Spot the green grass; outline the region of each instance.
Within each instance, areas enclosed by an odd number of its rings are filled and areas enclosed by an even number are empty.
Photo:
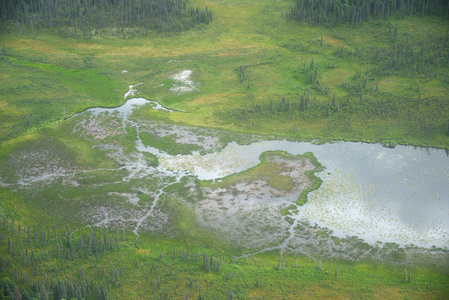
[[[261,162],[257,165],[240,173],[227,176],[218,181],[202,181],[199,183],[203,186],[217,188],[229,188],[239,182],[248,181],[263,180],[271,187],[279,191],[285,192],[289,192],[293,190],[294,179],[291,177],[280,173],[287,171],[285,167],[273,160],[279,157],[286,160],[301,160],[308,159],[316,167],[312,170],[304,172],[311,180],[311,186],[302,191],[296,203],[301,206],[307,202],[307,194],[310,192],[319,188],[322,182],[322,180],[314,175],[314,173],[322,171],[322,167],[313,154],[308,152],[303,155],[297,155],[293,156],[285,152],[279,151],[263,152],[259,158]],[[286,209],[288,211],[282,211],[285,216],[290,209],[294,209],[297,207],[293,205]]]
[[[233,174],[225,177],[218,182],[212,181],[202,181],[201,184],[205,186],[212,186],[217,188],[224,187],[230,187],[241,181],[247,181],[262,180],[267,182],[270,187],[283,191],[291,191],[293,182],[291,177],[279,174],[284,171],[282,166],[274,161],[272,161],[272,158],[280,157],[284,159],[300,159],[301,155],[293,158],[288,153],[277,151],[275,152],[263,152],[259,158],[261,162],[257,165],[238,174]]]
[[[75,113],[94,106],[117,106],[121,102],[118,92],[125,91],[125,85],[120,89],[115,81],[109,76],[107,71],[88,66],[79,67],[75,64],[66,63],[59,61],[55,64],[42,58],[26,53],[21,53],[13,48],[7,48],[7,51],[3,50],[3,58],[0,63],[7,72],[0,87],[3,95],[9,95],[5,105],[17,111],[17,115],[12,123],[10,115],[2,115],[7,125],[1,128],[2,139],[11,138],[30,128],[38,128],[66,118]],[[1,101],[5,101],[4,97]]]
[[[138,37],[128,40],[110,37],[81,41],[50,36],[5,36],[4,41],[9,56],[4,56],[2,63],[15,64],[3,82],[11,89],[31,88],[26,93],[37,95],[31,101],[51,101],[53,107],[49,119],[61,118],[65,107],[67,115],[93,105],[108,106],[118,104],[128,84],[143,83],[138,89],[147,98],[157,100],[166,106],[182,111],[168,116],[171,120],[192,125],[308,140],[313,138],[376,141],[392,140],[397,143],[447,147],[447,105],[444,101],[448,94],[448,84],[444,79],[448,69],[442,65],[436,78],[401,73],[369,79],[367,85],[374,90],[377,83],[381,96],[365,95],[366,102],[362,107],[358,103],[358,96],[350,96],[351,107],[343,106],[348,95],[347,85],[355,83],[353,78],[357,71],[366,71],[368,63],[357,55],[346,56],[357,48],[368,56],[368,47],[391,48],[394,44],[388,33],[391,28],[398,28],[399,42],[416,41],[417,46],[422,39],[421,31],[426,30],[426,37],[443,38],[447,27],[437,17],[393,19],[377,24],[376,19],[359,27],[340,26],[331,30],[321,27],[312,27],[286,23],[279,15],[290,5],[288,1],[275,4],[265,3],[239,5],[211,1],[206,3],[217,14],[217,20],[205,28],[188,32],[163,36],[152,36],[150,40]],[[232,111],[252,108],[256,105],[268,105],[272,99],[277,104],[283,96],[294,106],[299,107],[299,97],[307,90],[316,100],[305,113],[277,114],[267,116],[254,115],[251,120],[234,118]],[[195,92],[177,95],[169,91],[173,81],[168,78],[183,68],[193,70],[193,79],[199,86]],[[313,58],[319,66],[320,81],[326,92],[316,91],[311,84],[304,83],[306,76],[297,73],[305,63],[309,64]],[[392,97],[401,108],[392,115],[369,110],[378,102]],[[58,85],[76,99],[77,106],[73,107],[74,102],[54,99],[62,90],[50,91],[55,96],[42,97],[48,90],[42,88],[47,80],[47,87]],[[409,100],[417,101],[418,94],[408,90],[410,84],[421,89],[423,99],[430,95],[430,106],[422,105],[418,110]],[[34,84],[40,83],[38,89],[30,80],[19,83],[20,78],[29,75],[13,76],[15,69],[26,69],[35,73]],[[341,111],[326,117],[326,105],[335,92]],[[411,110],[414,119],[421,117],[427,119],[420,128],[414,128],[415,123],[408,120],[407,108]],[[37,126],[35,119],[47,113],[42,107],[31,122],[18,126],[27,128]],[[237,69],[248,64],[247,79],[241,82]],[[8,117],[16,111],[17,101],[6,101],[15,108],[8,108]],[[343,57],[336,52],[343,46],[347,54]],[[10,121],[9,129],[17,127],[17,121]],[[430,133],[425,128],[435,119]],[[49,71],[61,75],[49,77]],[[25,98],[20,93],[12,98]],[[371,63],[369,68],[374,69],[377,64]],[[328,63],[334,67],[328,70]],[[129,70],[125,75],[120,71]],[[319,44],[323,35],[323,45]]]
[[[140,135],[142,142],[146,145],[150,145],[159,149],[171,155],[184,154],[189,154],[193,151],[196,151],[202,148],[199,146],[192,144],[184,144],[176,143],[174,139],[170,136],[159,138],[155,137],[150,133],[141,133]]]
[[[314,173],[322,171],[323,169],[322,165],[318,162],[315,156],[310,152],[308,152],[303,155],[312,161],[311,162],[317,167],[313,170],[307,171],[306,174],[308,177],[312,179],[312,186],[308,188],[300,194],[300,196],[297,202],[296,203],[301,206],[305,204],[307,201],[307,197],[308,193],[313,191],[317,189],[321,186],[322,180],[314,174]]]
[[[321,260],[322,270],[318,271],[316,262],[307,257],[285,255],[285,265],[282,260],[281,267],[277,269],[279,253],[273,252],[254,255],[250,260],[239,259],[234,264],[232,257],[210,248],[191,238],[168,239],[154,237],[150,239],[144,236],[136,240],[127,233],[112,231],[71,228],[64,228],[50,226],[41,228],[47,235],[44,241],[40,233],[40,227],[31,226],[29,239],[27,233],[28,227],[19,219],[15,218],[14,226],[10,218],[2,223],[1,231],[3,239],[8,239],[11,246],[11,254],[8,247],[3,247],[0,253],[2,261],[6,263],[0,272],[3,284],[6,276],[26,294],[30,297],[38,295],[23,288],[39,277],[38,290],[40,284],[47,287],[49,296],[55,290],[57,280],[65,280],[68,295],[74,295],[77,287],[81,288],[87,284],[88,288],[81,293],[96,293],[95,287],[106,288],[110,299],[126,298],[147,299],[158,298],[161,294],[176,299],[184,299],[187,292],[192,297],[201,295],[214,299],[229,297],[231,292],[236,299],[256,298],[287,299],[303,298],[312,299],[324,297],[401,298],[405,297],[418,298],[434,298],[445,297],[448,290],[447,279],[445,275],[431,271],[425,267],[406,267],[387,264],[381,265],[363,261],[358,262]],[[21,228],[20,238],[18,232],[19,224]],[[96,265],[90,265],[93,259]],[[70,239],[67,234],[70,229]]]
[[[126,183],[116,182],[127,174],[114,160],[98,149],[92,136],[86,139],[72,133],[74,120],[61,121],[77,112],[96,106],[111,107],[121,105],[129,84],[144,83],[136,87],[141,96],[176,110],[173,114],[141,108],[132,118],[155,120],[164,124],[179,124],[217,130],[221,148],[234,139],[242,144],[264,137],[321,142],[336,140],[379,142],[390,145],[403,144],[449,148],[448,124],[449,72],[447,64],[430,64],[424,72],[414,72],[400,69],[381,75],[374,72],[379,63],[370,60],[370,48],[391,50],[395,45],[389,29],[398,27],[398,43],[414,42],[414,51],[420,52],[420,43],[447,39],[447,22],[437,17],[408,17],[398,20],[394,15],[379,24],[375,19],[358,27],[343,26],[332,28],[289,23],[281,17],[291,4],[288,0],[277,1],[195,0],[194,4],[211,7],[216,17],[210,25],[179,33],[152,34],[149,38],[136,36],[127,40],[112,36],[87,40],[61,37],[43,32],[39,35],[17,32],[4,33],[0,38],[0,177],[18,179],[17,165],[11,165],[11,156],[23,152],[48,152],[54,159],[66,162],[79,186],[64,189],[61,178],[43,188],[35,186],[25,191],[15,191],[7,187],[0,187],[0,215],[13,215],[24,226],[45,226],[48,230],[55,222],[64,247],[68,247],[62,229],[68,225],[87,235],[91,228],[81,228],[89,207],[117,207],[121,210],[137,209],[114,193],[132,192],[138,194],[142,205],[151,205],[153,199],[137,193],[139,189],[154,189],[173,180],[156,178],[134,179]],[[25,267],[20,253],[32,250],[23,237],[22,243],[5,228],[0,237],[0,256],[12,262],[0,273],[0,278],[11,277],[19,287],[30,290],[31,284],[45,277],[34,268],[40,264],[50,280],[79,277],[81,265],[88,279],[96,278],[102,266],[108,275],[97,283],[107,287],[112,298],[162,298],[166,293],[173,298],[185,298],[185,293],[208,294],[206,298],[224,299],[232,292],[236,299],[329,298],[444,298],[449,294],[448,273],[423,257],[423,265],[408,266],[366,261],[322,260],[324,272],[315,270],[317,263],[306,257],[286,255],[287,267],[276,270],[279,252],[259,254],[248,260],[240,259],[234,264],[232,255],[242,250],[226,243],[226,239],[202,228],[195,220],[192,206],[201,199],[188,193],[182,182],[165,189],[170,195],[159,209],[171,217],[173,239],[155,235],[142,235],[137,246],[134,235],[128,232],[118,248],[75,259],[55,258],[56,242],[32,244],[35,252],[49,254]],[[281,175],[278,165],[263,160],[259,165],[236,176],[230,176],[215,185],[230,186],[239,180],[265,179],[270,186],[282,191],[292,190],[292,180]],[[186,153],[200,149],[194,145],[175,144],[173,137],[157,138],[150,133],[141,134],[143,142],[173,154]],[[191,253],[207,253],[224,262],[221,271],[206,271],[201,257],[196,261],[182,257],[180,248],[186,249],[186,237],[190,237]],[[176,94],[169,90],[175,82],[170,77],[184,69],[192,69],[196,90],[186,94]],[[124,153],[130,155],[134,150],[137,131],[127,126],[126,135],[106,140],[124,148]],[[309,72],[304,72],[304,65],[310,66],[313,58],[321,87],[308,81]],[[308,192],[319,187],[321,181],[309,172],[314,185],[299,196],[298,205],[305,204]],[[310,92],[310,107],[300,111],[301,97]],[[113,268],[122,274],[118,284],[108,277]],[[8,254],[7,237],[13,239],[17,251]],[[147,154],[145,160],[148,165],[157,166],[156,158]],[[287,216],[296,209],[295,204],[281,212]],[[90,168],[99,170],[76,174],[76,169]],[[404,279],[404,269],[411,274],[411,283]],[[393,251],[397,260],[401,261],[405,254]],[[53,202],[55,193],[67,201]],[[15,268],[25,272],[13,279]],[[331,106],[334,93],[339,109]],[[281,107],[282,97],[292,108]],[[365,85],[362,103],[360,85]],[[18,162],[23,169],[28,162]],[[188,200],[188,205],[177,197]]]

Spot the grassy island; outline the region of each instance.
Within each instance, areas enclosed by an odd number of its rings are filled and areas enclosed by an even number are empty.
[[[205,159],[208,154],[221,152],[234,142],[244,146],[262,140],[308,141],[317,144],[338,141],[381,143],[387,148],[403,145],[449,149],[449,4],[443,0],[362,0],[358,1],[264,0],[78,0],[4,0],[0,7],[0,299],[311,299],[334,298],[391,299],[444,299],[449,297],[449,249],[379,242],[373,245],[355,236],[336,236],[332,230],[303,220],[297,215],[307,204],[307,194],[320,188],[322,181],[315,173],[325,169],[311,152],[296,156],[282,151],[265,151],[260,157],[260,163],[243,171],[214,180],[199,180],[192,170],[173,163],[176,159],[190,163],[203,156],[204,169],[213,170],[219,162]],[[134,96],[154,101],[123,110],[121,106]]]

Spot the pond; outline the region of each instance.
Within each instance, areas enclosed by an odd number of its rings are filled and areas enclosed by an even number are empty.
[[[317,174],[323,181],[322,186],[317,190],[309,194],[309,200],[294,217],[297,220],[307,221],[332,230],[335,237],[357,236],[370,243],[381,242],[394,242],[403,246],[411,244],[422,247],[447,247],[449,242],[449,159],[445,151],[440,149],[418,148],[407,146],[398,146],[393,149],[380,145],[354,142],[337,142],[318,145],[306,142],[294,142],[283,140],[268,141],[264,140],[247,145],[242,145],[232,142],[220,151],[203,155],[198,152],[188,155],[170,155],[158,149],[144,145],[139,138],[136,142],[136,148],[141,152],[150,152],[158,157],[162,169],[176,171],[188,171],[200,180],[218,180],[225,176],[241,172],[258,164],[260,155],[267,151],[285,151],[294,155],[312,152],[325,169]],[[139,130],[139,124],[127,119],[133,108],[151,103],[154,109],[165,109],[156,102],[138,98],[129,99],[122,107],[111,109],[91,109],[94,114],[106,111],[116,111],[122,115],[124,124],[128,121]]]
[[[249,143],[244,146],[230,141],[228,134],[221,140],[219,131],[161,122],[144,116],[151,107],[160,111],[154,113],[168,114],[173,112],[155,101],[134,97],[121,106],[114,108],[91,108],[67,121],[67,126],[77,140],[86,140],[99,159],[116,161],[106,168],[96,165],[81,166],[74,164],[62,149],[44,139],[11,155],[0,173],[0,186],[14,188],[21,197],[32,200],[49,213],[78,224],[130,229],[138,236],[142,230],[162,235],[173,229],[173,213],[167,210],[166,200],[174,197],[194,214],[201,226],[243,249],[294,249],[311,254],[318,248],[308,249],[311,244],[321,247],[324,235],[330,252],[339,243],[333,237],[349,240],[360,239],[372,245],[391,243],[429,248],[433,246],[446,249],[449,244],[449,158],[444,150],[398,146],[393,149],[374,144],[341,141],[319,145],[308,142],[297,142],[282,140],[260,140],[256,137],[234,136]],[[311,151],[325,169],[315,174],[323,180],[321,187],[308,194],[308,203],[290,210],[291,215],[285,216],[285,210],[295,203],[306,180],[302,179],[306,170],[298,164],[286,174],[284,169],[273,175],[283,180],[284,190],[277,190],[260,176],[245,180],[247,172],[239,174],[259,164],[261,154],[269,151],[282,151],[296,156]],[[181,147],[175,149],[202,149],[202,153],[192,150],[173,152],[173,145]],[[236,173],[232,185],[222,178]],[[186,155],[169,154],[162,149],[171,149],[172,153],[191,153]],[[197,185],[200,180],[207,180],[213,184]],[[57,189],[57,196],[48,201],[48,194],[54,195]],[[352,252],[341,245],[343,252]]]
[[[262,141],[248,145],[229,144],[223,151],[202,156],[197,153],[186,156],[161,156],[161,164],[170,169],[186,169],[197,175],[199,179],[215,179],[245,170],[259,163],[259,155],[266,151],[281,150],[294,155],[312,152],[326,169],[316,175],[323,179],[323,184],[318,190],[310,193],[308,203],[302,207],[296,217],[332,229],[336,236],[356,235],[368,242],[395,242],[402,245],[411,244],[427,247],[434,245],[438,247],[446,247],[449,243],[449,159],[444,150],[416,148],[408,146],[398,146],[393,149],[384,147],[379,144],[371,144],[351,142],[338,142],[319,145],[302,142]]]

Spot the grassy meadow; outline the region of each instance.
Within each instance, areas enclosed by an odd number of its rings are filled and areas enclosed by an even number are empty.
[[[3,140],[19,135],[28,130],[54,122],[92,106],[115,106],[123,102],[122,96],[127,90],[129,84],[144,83],[137,88],[143,97],[159,101],[162,105],[179,111],[169,116],[172,121],[193,125],[299,139],[341,139],[447,147],[448,106],[447,30],[448,24],[440,17],[433,16],[383,20],[372,20],[356,27],[344,25],[330,29],[323,26],[309,26],[287,21],[283,16],[291,4],[287,1],[270,2],[204,1],[214,12],[215,21],[194,30],[178,33],[153,34],[149,37],[133,36],[126,39],[115,37],[93,37],[89,40],[64,38],[43,32],[38,35],[16,32],[2,34],[2,76],[1,85],[2,121],[1,136]],[[386,74],[376,71],[376,67],[383,64],[385,53],[374,57],[374,51],[390,51],[395,47],[408,47],[424,53],[426,62],[433,55],[440,55],[439,63],[425,63],[426,70],[421,71],[422,66],[400,67]],[[169,90],[174,82],[170,77],[183,68],[193,70],[193,80],[198,86],[194,93],[176,94]],[[309,99],[308,108],[301,109],[301,99],[305,94]],[[315,70],[318,78],[310,80]]]
[[[131,119],[172,128],[185,126],[204,138],[216,137],[218,142],[210,150],[193,143],[177,143],[175,134],[158,137],[142,124],[139,135],[144,145],[156,147],[172,155],[217,151],[233,140],[243,144],[263,138],[276,138],[321,143],[334,140],[373,142],[392,147],[398,144],[449,149],[449,21],[441,16],[409,16],[399,19],[395,14],[381,20],[375,17],[361,25],[319,26],[289,20],[285,17],[293,2],[289,0],[190,0],[190,4],[213,10],[213,21],[182,32],[149,32],[147,36],[131,29],[123,36],[62,37],[46,30],[8,24],[0,34],[0,299],[9,299],[17,285],[24,299],[192,299],[447,299],[449,295],[449,276],[447,252],[407,252],[393,245],[385,251],[390,259],[381,261],[360,256],[355,260],[323,257],[318,262],[307,255],[296,255],[276,250],[245,255],[245,250],[231,243],[217,232],[203,228],[195,218],[195,205],[203,196],[198,190],[215,184],[186,177],[179,181],[175,175],[158,171],[139,177],[126,164],[129,157],[156,170],[158,163],[156,156],[134,157],[137,132],[134,127],[121,128],[116,115],[109,115],[105,123],[91,123],[109,132],[101,141],[116,148],[100,149],[98,132],[76,131],[76,126],[90,122],[74,115],[93,107],[116,107],[122,105],[130,85],[136,85],[137,96],[156,101],[174,112],[143,109],[134,112]],[[270,186],[286,192],[293,189],[291,178],[281,175],[280,165],[267,161],[268,153],[259,165],[214,185],[224,189],[243,180],[266,180]],[[151,206],[167,224],[142,224],[158,233],[134,232],[136,220],[126,223],[124,219],[142,215]],[[175,75],[184,70],[191,70],[192,91],[184,93],[172,90],[180,84]],[[306,175],[314,184],[296,200],[298,205],[305,205],[309,191],[319,188],[321,181],[310,170]],[[46,187],[34,181],[32,171],[46,169],[43,173],[50,178]],[[102,209],[120,217],[102,225],[96,212]],[[313,228],[311,235],[321,244],[327,243],[320,228]],[[346,241],[360,251],[369,252],[366,243]],[[140,200],[137,206],[123,195],[130,192]],[[309,152],[306,156],[321,171],[321,165]],[[298,208],[294,205],[281,211],[286,216]],[[63,178],[52,176],[62,170],[68,175]],[[284,153],[276,153],[286,159],[295,159]],[[23,181],[21,189],[13,183]]]

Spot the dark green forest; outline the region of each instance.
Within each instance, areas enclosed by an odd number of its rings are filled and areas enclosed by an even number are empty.
[[[349,0],[296,0],[294,5],[286,14],[287,19],[297,21],[302,23],[307,22],[311,25],[325,25],[331,27],[344,24],[359,25],[370,20],[371,16],[377,18],[379,23],[383,20],[388,20],[391,15],[396,14],[395,18],[401,19],[407,16],[417,15],[423,17],[430,15],[444,16],[447,22],[449,11],[449,6],[445,0]]]
[[[190,29],[200,24],[209,24],[213,17],[212,11],[207,8],[203,9],[188,5],[188,1],[178,0],[84,0],[77,1],[70,0],[4,0],[0,7],[1,24],[4,31],[8,22],[15,26],[17,30],[27,30],[33,32],[39,32],[43,30],[49,30],[64,36],[74,36],[81,35],[88,38],[94,36],[119,35],[126,39],[126,34],[130,29],[133,33],[147,36],[150,31],[163,32],[178,32]]]

